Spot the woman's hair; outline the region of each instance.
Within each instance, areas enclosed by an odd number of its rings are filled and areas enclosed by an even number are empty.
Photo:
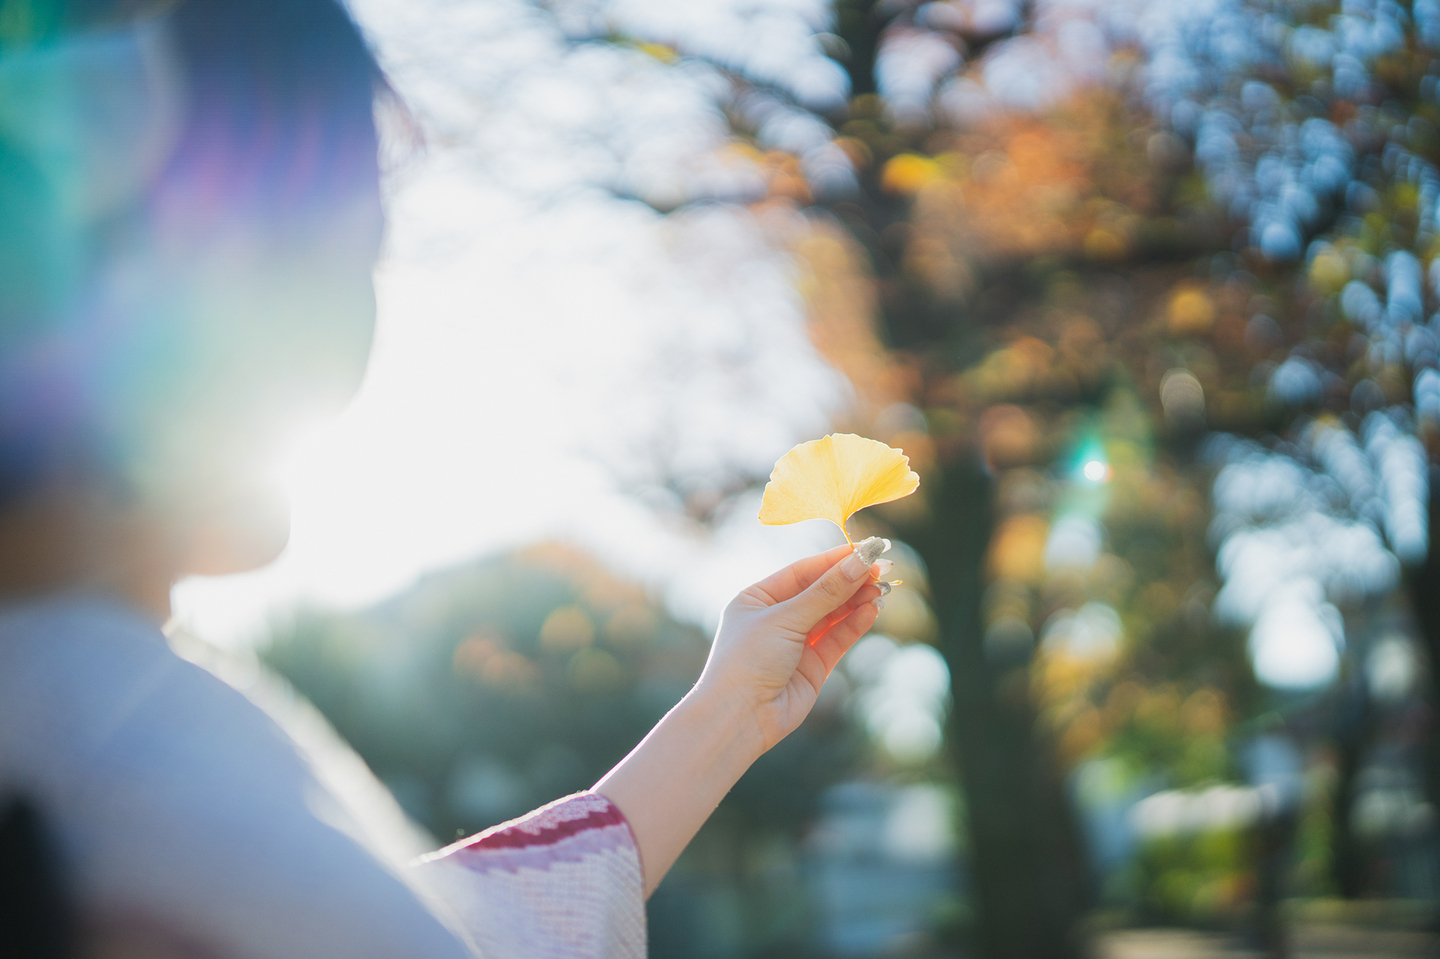
[[[184,0],[165,4],[132,0],[0,0],[0,78],[9,63],[18,75],[47,56],[64,71],[63,52],[134,31],[156,36],[176,88],[164,154],[129,194],[81,215],[75,198],[97,175],[72,176],[69,187],[23,134],[27,123],[49,138],[51,157],[68,157],[56,119],[17,101],[5,105],[6,87],[0,83],[0,508],[32,485],[61,456],[85,449],[93,417],[85,410],[88,372],[57,360],[53,341],[61,332],[72,341],[87,336],[85,300],[106,258],[137,234],[136,223],[193,238],[239,231],[269,237],[322,236],[327,222],[378,190],[377,145],[373,106],[384,79],[360,31],[337,0]],[[82,70],[67,79],[71,86],[100,84]],[[78,146],[93,132],[79,121],[70,132]],[[103,441],[86,454],[104,459]]]
[[[201,182],[203,196],[216,216],[265,217],[279,224],[348,200],[356,190],[373,190],[378,173],[372,99],[384,80],[364,40],[338,0],[186,0],[169,17],[190,105],[183,135],[159,188],[180,177]]]

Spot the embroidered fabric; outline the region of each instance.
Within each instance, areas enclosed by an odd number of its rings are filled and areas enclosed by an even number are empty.
[[[532,955],[549,959],[586,959],[597,956],[643,959],[647,951],[640,865],[633,836],[621,812],[603,796],[580,792],[423,858],[417,868],[438,874],[438,885],[466,930],[473,930],[483,955]]]

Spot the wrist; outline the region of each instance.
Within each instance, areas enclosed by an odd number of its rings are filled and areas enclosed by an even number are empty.
[[[686,722],[706,731],[706,738],[712,737],[716,748],[735,763],[743,764],[740,774],[769,748],[754,709],[748,701],[733,690],[708,680],[703,676],[672,711],[681,714]]]

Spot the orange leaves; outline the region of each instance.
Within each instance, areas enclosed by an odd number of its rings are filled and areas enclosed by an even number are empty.
[[[992,576],[998,579],[1038,584],[1044,573],[1043,553],[1049,532],[1049,525],[1043,518],[1030,514],[1008,517],[1000,525],[992,539],[987,557],[987,567]]]
[[[881,176],[881,186],[886,192],[913,195],[928,184],[943,177],[944,171],[939,163],[928,157],[911,153],[906,153],[895,156],[885,163]]]
[[[1132,136],[1146,118],[1133,112],[1121,99],[1098,89],[1076,94],[1061,111],[1045,116],[1004,116],[959,132],[938,132],[926,142],[926,151],[892,154],[880,170],[880,188],[888,193],[913,198],[903,259],[907,272],[944,300],[965,301],[987,264],[1002,261],[1027,262],[1039,256],[1083,257],[1095,263],[1122,263],[1154,239],[1145,227],[1160,202],[1156,174],[1142,140]]]
[[[991,469],[1001,469],[1025,465],[1033,460],[1042,445],[1041,431],[1031,416],[1021,407],[1009,404],[1000,404],[986,409],[979,419],[979,435],[985,460]]]
[[[1181,284],[1172,295],[1167,308],[1167,319],[1170,332],[1178,336],[1197,335],[1209,332],[1215,321],[1216,309],[1214,302],[1198,284]]]
[[[909,457],[883,443],[852,434],[830,434],[823,438],[795,446],[777,462],[764,492],[759,518],[765,525],[786,525],[811,519],[827,519],[839,526],[849,542],[846,523],[851,515],[862,508],[899,499],[912,493],[919,487],[919,476],[909,469]]]

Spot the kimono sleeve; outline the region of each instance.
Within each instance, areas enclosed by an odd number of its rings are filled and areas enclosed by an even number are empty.
[[[645,959],[647,944],[641,865],[633,834],[619,809],[599,794],[587,792],[569,796],[422,858],[414,865],[423,883],[445,902],[453,922],[458,923],[484,959]]]

